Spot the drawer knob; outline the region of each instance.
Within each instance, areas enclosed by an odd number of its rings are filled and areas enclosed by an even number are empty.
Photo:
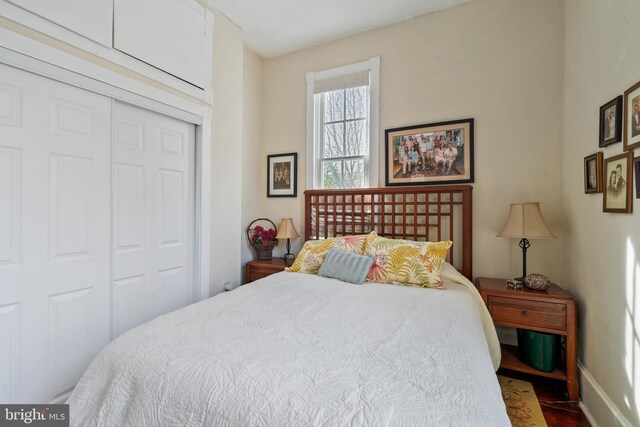
[[[522,313],[523,316],[526,317],[528,316],[528,310],[523,310]]]

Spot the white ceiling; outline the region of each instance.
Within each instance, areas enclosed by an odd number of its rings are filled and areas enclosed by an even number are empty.
[[[207,0],[218,10],[243,29],[247,46],[263,57],[270,58],[360,32],[387,25],[464,3],[470,0],[276,0]]]

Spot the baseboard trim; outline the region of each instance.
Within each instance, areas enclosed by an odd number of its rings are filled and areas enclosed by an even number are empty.
[[[581,401],[579,406],[593,427],[607,426],[634,427],[632,423],[627,419],[582,363],[578,360],[578,367],[580,376],[581,392]]]
[[[600,427],[599,425],[589,411],[582,401],[580,401],[578,405],[589,422],[592,427]]]

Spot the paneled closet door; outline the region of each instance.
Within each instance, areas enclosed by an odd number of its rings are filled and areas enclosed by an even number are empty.
[[[110,168],[111,102],[108,98],[0,64],[0,403],[47,403],[74,386],[94,356],[109,342],[110,264]]]
[[[112,338],[146,321],[189,304],[193,301],[194,176],[195,127],[182,121],[119,102],[114,102],[113,139],[113,215]]]

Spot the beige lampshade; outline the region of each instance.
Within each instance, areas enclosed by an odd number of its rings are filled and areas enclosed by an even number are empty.
[[[299,237],[299,234],[295,228],[293,224],[292,218],[283,218],[281,221],[278,232],[276,236],[277,239],[284,239],[288,238],[293,239]]]
[[[530,202],[526,203],[512,203],[507,221],[501,232],[497,235],[498,237],[519,238],[541,239],[552,238],[557,238],[551,232],[545,223],[540,210],[539,202]]]

